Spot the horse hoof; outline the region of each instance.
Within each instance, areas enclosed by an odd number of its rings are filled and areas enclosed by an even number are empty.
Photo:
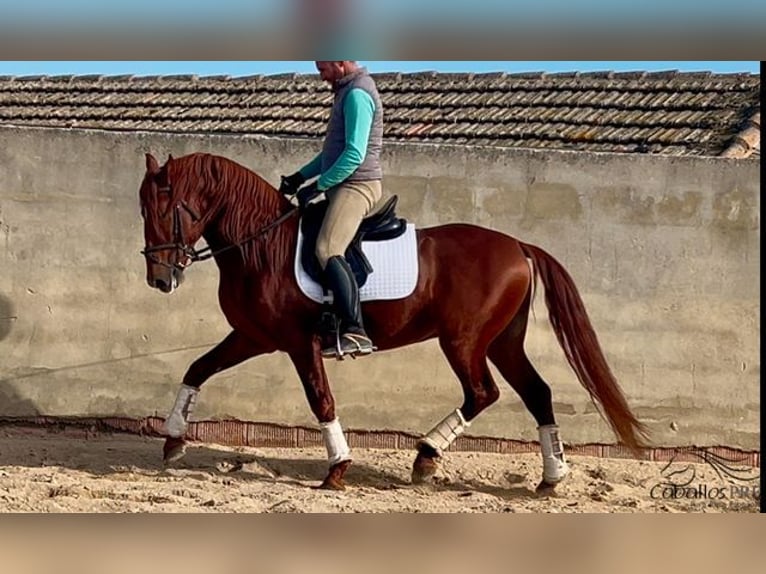
[[[554,468],[550,470],[549,478],[545,478],[547,473],[543,472],[543,477],[536,490],[536,492],[547,493],[552,493],[556,486],[562,482],[570,472],[570,469],[566,462],[562,462]]]
[[[345,490],[346,487],[344,482],[343,477],[352,461],[350,460],[345,460],[332,466],[329,471],[327,476],[318,488],[325,490],[337,490],[335,491]]]
[[[170,437],[167,438],[163,447],[163,461],[166,465],[180,460],[186,454],[186,442],[181,438],[176,438]]]
[[[438,464],[434,458],[425,456],[418,454],[413,466],[411,477],[412,484],[423,484],[433,478],[438,469]]]
[[[535,490],[536,493],[541,495],[554,494],[556,486],[561,482],[552,483],[546,481],[544,478],[538,485]]]
[[[340,480],[330,479],[332,478],[328,477],[316,488],[323,490],[342,491],[346,489],[345,483]]]

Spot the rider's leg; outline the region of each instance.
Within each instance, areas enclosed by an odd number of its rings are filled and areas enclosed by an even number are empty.
[[[352,182],[345,183],[327,192],[329,204],[317,241],[316,255],[324,271],[329,288],[333,291],[334,307],[340,319],[341,353],[368,353],[373,350],[373,346],[364,329],[358,285],[345,257],[345,252],[357,231],[363,218],[372,213],[381,204],[382,188],[379,179],[374,181]],[[336,354],[335,348],[323,349],[323,355],[332,356]]]

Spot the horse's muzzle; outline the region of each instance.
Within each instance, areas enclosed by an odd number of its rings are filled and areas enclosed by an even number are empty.
[[[158,278],[153,281],[152,287],[160,290],[165,293],[171,293],[175,287],[172,285],[172,281],[167,281],[163,279]]]
[[[171,293],[183,282],[184,278],[183,271],[177,268],[173,268],[166,276],[155,276],[146,279],[150,287],[155,288],[164,293]]]

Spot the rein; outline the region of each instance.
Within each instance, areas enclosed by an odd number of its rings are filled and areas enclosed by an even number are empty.
[[[261,229],[255,234],[240,241],[215,250],[208,246],[198,251],[185,243],[180,218],[180,209],[187,211],[195,222],[201,218],[185,202],[181,201],[175,205],[173,216],[173,236],[174,242],[148,247],[141,251],[141,254],[155,263],[170,268],[185,268],[195,262],[206,260],[233,248],[238,248],[247,243],[256,240],[300,211],[299,207],[294,207]],[[185,256],[188,262],[171,264],[165,263],[152,256],[153,253],[172,249],[179,251]]]
[[[206,260],[230,249],[241,246],[262,236],[288,219],[299,211],[299,207],[294,207],[282,215],[278,218],[261,229],[255,234],[246,238],[243,240],[221,248],[213,250],[208,246],[200,250],[191,249],[192,253],[191,258],[192,262]]]

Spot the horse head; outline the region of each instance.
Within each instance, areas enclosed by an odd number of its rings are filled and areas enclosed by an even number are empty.
[[[194,246],[202,235],[203,227],[199,211],[199,198],[193,196],[185,179],[173,171],[174,160],[171,154],[164,165],[160,166],[152,154],[146,153],[146,172],[139,191],[142,218],[144,222],[145,247],[142,252],[146,259],[147,271],[146,280],[150,287],[156,288],[165,293],[170,293],[183,282],[184,270],[196,257]]]

